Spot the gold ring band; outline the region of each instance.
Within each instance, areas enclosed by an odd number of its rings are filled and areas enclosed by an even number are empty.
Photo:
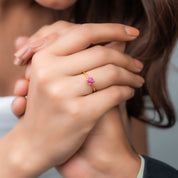
[[[95,83],[94,79],[93,78],[88,76],[86,72],[82,72],[85,76],[87,80],[88,86],[89,84],[92,88],[93,92],[96,92],[96,89],[93,83]]]

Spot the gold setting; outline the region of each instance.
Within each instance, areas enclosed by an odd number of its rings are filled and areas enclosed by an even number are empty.
[[[93,77],[89,77],[86,72],[82,72],[85,76],[87,80],[87,84],[92,87],[93,92],[96,92],[96,89],[93,83],[95,83],[95,81],[92,83],[88,83],[88,78],[92,78]]]

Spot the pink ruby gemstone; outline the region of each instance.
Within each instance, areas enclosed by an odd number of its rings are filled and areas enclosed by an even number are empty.
[[[87,79],[87,81],[89,84],[93,84],[94,83],[94,79],[90,77]]]

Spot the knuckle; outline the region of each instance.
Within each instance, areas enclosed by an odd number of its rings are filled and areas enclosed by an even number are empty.
[[[35,70],[35,76],[36,80],[39,85],[40,86],[44,85],[47,81],[47,73],[45,69],[46,68],[41,67],[37,67],[39,68]]]
[[[70,101],[72,102],[68,103],[67,107],[67,111],[71,118],[75,119],[76,120],[80,120],[81,118],[81,113],[82,115],[81,110],[82,107],[80,103],[76,101],[74,102],[75,101]]]
[[[40,61],[43,59],[44,59],[44,54],[43,56],[42,52],[39,52],[35,54],[32,60],[32,72],[33,72],[35,76],[35,80],[38,82],[36,83],[43,84],[47,81],[49,75],[48,74],[48,68],[45,67],[44,61]]]
[[[82,34],[85,39],[88,38],[92,38],[92,34],[91,36],[92,32],[92,29],[90,24],[81,24],[79,27],[79,31],[77,31],[81,34],[80,35]]]
[[[41,28],[39,31],[40,34],[43,35],[49,30],[50,26],[51,25],[45,25],[42,27]]]
[[[53,112],[54,111],[60,112],[58,111],[62,109],[60,108],[63,108],[64,102],[64,96],[61,94],[56,86],[56,85],[49,83],[48,84],[41,86],[43,85],[40,85],[40,89],[39,91],[44,94],[42,95],[44,96],[46,101],[51,104],[49,106],[51,109],[52,107]]]
[[[63,20],[60,20],[56,22],[52,25],[61,26],[68,24],[67,23],[67,22]]]
[[[62,86],[59,87],[55,84],[54,84],[49,87],[48,88],[49,93],[50,95],[51,101],[57,101],[57,104],[60,100],[61,102],[65,97],[65,95],[63,93],[64,89],[63,91],[64,87]]]

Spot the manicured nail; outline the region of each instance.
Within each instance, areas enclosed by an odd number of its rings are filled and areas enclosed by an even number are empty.
[[[140,71],[143,69],[144,65],[139,61],[135,59],[134,60],[135,65],[139,70]]]
[[[138,29],[128,26],[125,26],[125,30],[128,35],[134,37],[135,37],[139,36],[139,32],[140,33]]]
[[[45,38],[43,39],[41,39],[37,41],[33,42],[29,44],[30,48],[37,50],[40,48],[43,48],[47,43],[47,39]]]

